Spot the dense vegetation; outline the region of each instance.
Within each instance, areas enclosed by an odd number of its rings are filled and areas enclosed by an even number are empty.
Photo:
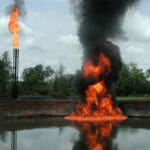
[[[11,70],[12,72],[11,62],[9,57],[8,52],[4,52],[0,58],[0,96],[9,96],[11,93],[11,78],[12,74]]]
[[[66,74],[64,73],[65,69],[65,67],[61,64],[58,70],[55,71],[51,66],[48,66],[44,67],[44,66],[40,64],[33,67],[31,67],[24,69],[21,79],[19,83],[19,92],[20,96],[48,96],[56,98],[73,98],[77,97],[77,94],[72,84],[75,75]],[[119,96],[145,96],[150,95],[150,69],[149,69],[145,72],[143,72],[143,70],[138,68],[136,64],[130,63],[132,64],[124,64],[121,71],[120,80],[117,87],[113,89],[115,93]],[[4,52],[0,58],[0,97],[10,97],[11,95],[12,70],[12,67],[8,52]]]

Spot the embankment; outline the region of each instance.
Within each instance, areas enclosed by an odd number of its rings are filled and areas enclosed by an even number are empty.
[[[78,102],[79,101],[60,100],[0,100],[0,120],[4,119],[23,118],[31,118],[53,116],[64,116],[68,115],[74,110],[76,105]],[[132,100],[128,101],[124,100],[123,101],[119,101],[117,102],[119,107],[123,110],[124,114],[129,117],[150,117],[150,101],[146,100]]]

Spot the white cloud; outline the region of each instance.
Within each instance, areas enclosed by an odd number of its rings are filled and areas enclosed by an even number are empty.
[[[34,46],[35,42],[35,39],[33,38],[28,38],[24,40],[23,43],[26,48],[32,48],[30,47]]]
[[[24,68],[37,65],[38,64],[42,64],[45,66],[49,65],[56,70],[59,68],[59,64],[62,63],[65,67],[65,73],[75,73],[76,69],[80,68],[81,64],[81,60],[82,52],[81,48],[79,44],[78,38],[75,34],[76,29],[75,26],[74,20],[72,20],[72,15],[70,14],[63,14],[63,15],[58,12],[45,12],[41,13],[33,11],[29,11],[25,21],[27,22],[27,24],[25,23],[23,27],[25,26],[25,30],[29,31],[30,32],[23,31],[27,34],[22,34],[21,39],[21,49],[23,49],[21,52],[21,56],[22,60],[20,60],[21,70],[21,72]],[[70,20],[70,23],[66,22],[66,20]]]
[[[32,34],[33,30],[32,32],[32,29],[22,22],[18,23],[20,24],[20,27],[22,34],[28,35]]]
[[[51,67],[55,69],[55,71],[58,69],[60,64],[58,60],[52,59],[53,60],[49,60],[45,61],[44,65],[46,66],[50,65]]]
[[[4,15],[0,18],[0,32],[1,34],[5,34],[9,32],[8,23],[9,25],[9,17]],[[27,25],[20,21],[19,20],[20,29],[23,34],[31,34],[32,33],[32,29],[27,26]]]
[[[69,2],[69,0],[56,0],[59,2]]]
[[[9,18],[5,16],[2,16],[0,19],[0,34],[8,34],[9,30],[8,28]]]
[[[66,44],[77,45],[81,44],[79,43],[79,39],[78,36],[70,34],[66,35],[60,35],[58,39],[58,41],[63,43]]]
[[[79,44],[78,37],[74,34],[76,34],[76,26],[75,21],[73,15],[69,10],[69,0],[56,0],[62,3],[55,2],[55,0],[51,1],[46,0],[48,1],[44,3],[40,1],[36,1],[36,8],[33,1],[27,1],[26,3],[28,7],[28,12],[22,23],[21,17],[19,23],[21,27],[20,34],[20,59],[19,63],[20,63],[19,71],[20,76],[24,68],[28,67],[32,67],[38,64],[49,65],[56,69],[58,68],[61,62],[66,68],[66,73],[72,73],[81,66],[81,60],[82,52],[81,48]],[[9,17],[4,16],[3,11],[0,15],[0,56],[5,50],[9,50],[11,58],[12,60],[12,48],[13,50],[12,41],[12,35],[8,28]],[[44,4],[52,4],[46,7],[41,7],[41,3]]]
[[[124,30],[126,31],[126,35],[130,38],[129,39],[133,40],[133,39],[137,41],[137,42],[141,42],[148,41],[150,40],[150,19],[147,17],[142,15],[139,10],[135,9],[129,9],[126,15],[124,23]]]
[[[127,41],[119,40],[112,40],[118,45],[119,45],[122,57],[123,57],[123,61],[126,63],[134,62],[134,63],[138,64],[139,67],[144,69],[145,70],[149,68],[150,68],[148,61],[149,63],[150,50],[149,52],[150,46],[150,18],[147,17],[142,14],[139,10],[134,8],[135,9],[130,9],[126,14],[125,19],[123,24],[123,28],[125,32],[125,36],[129,39]]]
[[[53,9],[43,10],[43,7],[41,10],[35,9],[31,11],[32,6],[30,6],[30,9],[27,14],[26,19],[22,23],[20,19],[21,30],[20,43],[20,73],[24,68],[34,66],[40,63],[44,65],[50,65],[56,68],[61,62],[66,68],[66,72],[73,72],[81,67],[81,63],[82,49],[79,40],[78,36],[76,34],[77,24],[75,24],[75,20],[72,13],[68,11],[68,4],[69,4],[68,0],[56,0],[59,1],[67,1],[62,4],[67,7],[60,10],[56,4],[54,8],[52,5]],[[149,45],[150,37],[150,19],[142,15],[140,11],[135,9],[133,9],[128,11],[124,22],[124,29],[129,40],[125,42],[126,41],[115,41],[120,47],[121,51],[124,61],[128,63],[132,61],[142,65],[142,67],[146,68],[150,67],[148,65],[150,53],[149,48],[150,50],[150,43]],[[9,18],[3,15],[0,19],[0,54],[6,50],[11,50],[11,57],[12,55],[12,37],[9,31],[8,26]],[[29,6],[31,2],[27,2]]]
[[[150,18],[147,17],[142,14],[139,10],[134,8],[135,9],[130,9],[126,14],[125,19],[123,24],[123,28],[125,32],[125,36],[129,39],[125,41],[121,40],[111,40],[115,43],[120,47],[121,55],[125,63],[129,63],[131,62],[135,63],[141,68],[145,70],[149,68],[150,68],[148,61],[149,63],[150,50],[149,52],[150,46]]]

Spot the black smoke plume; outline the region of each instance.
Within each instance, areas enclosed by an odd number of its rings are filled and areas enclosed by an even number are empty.
[[[78,35],[80,39],[80,41],[84,50],[84,64],[87,60],[91,59],[96,66],[97,63],[99,54],[102,52],[110,59],[112,71],[108,76],[104,79],[109,92],[111,93],[113,86],[118,81],[120,74],[119,75],[122,65],[122,61],[120,56],[119,47],[110,42],[109,39],[125,39],[124,33],[122,29],[122,25],[125,14],[129,7],[133,5],[134,3],[138,1],[139,0],[73,0],[70,2],[72,2],[75,14],[78,24],[79,28],[78,31]],[[75,81],[75,86],[77,90],[84,100],[85,98],[85,91],[88,87],[88,86],[93,84],[96,82],[91,79],[92,78],[84,79],[83,76],[83,72],[82,70],[77,73],[77,75]],[[104,78],[101,74],[99,77],[99,81],[100,81]]]
[[[14,1],[11,5],[7,6],[6,10],[6,14],[10,16],[11,12],[15,7],[19,9],[19,16],[21,17],[25,17],[26,13],[25,4],[24,0],[14,0]]]

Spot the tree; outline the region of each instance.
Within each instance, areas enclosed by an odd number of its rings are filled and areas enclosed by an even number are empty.
[[[51,77],[54,72],[54,70],[49,66],[46,67],[46,69],[42,66],[44,65],[39,64],[34,67],[27,68],[24,70],[22,75],[23,81],[20,86],[21,90],[21,95],[48,95],[49,91],[48,87],[48,83],[46,82],[46,78]]]
[[[142,69],[138,69],[137,66],[137,65],[132,66],[132,64],[129,66],[131,67],[130,70],[130,85],[133,85],[131,86],[132,88],[132,95],[144,95],[146,90],[146,83],[147,81],[145,77]]]
[[[66,98],[70,96],[71,96],[72,92],[73,92],[72,81],[73,80],[72,75],[65,75],[61,76],[61,77],[56,75],[54,80],[53,83],[53,91],[52,96],[55,97],[62,98]]]
[[[8,51],[7,51],[5,52],[4,52],[0,58],[0,96],[6,97],[4,96],[10,96],[11,92],[11,80],[12,70],[11,63]]]
[[[39,65],[34,66],[36,67],[32,67],[24,69],[22,76],[23,81],[20,82],[20,90],[21,88],[20,94],[23,95],[35,95],[33,96],[41,95],[45,95],[54,97],[58,98],[62,97],[61,98],[72,96],[71,95],[73,91],[72,82],[74,76],[72,75],[65,75],[64,72],[65,67],[61,64],[59,68],[56,72],[49,66],[47,66],[44,68],[41,64]]]
[[[72,80],[73,82],[74,75],[68,75],[64,74],[65,68],[61,63],[58,70],[56,70],[55,77],[52,81],[52,91],[51,95],[54,97],[59,98],[67,98],[71,96],[74,90],[72,84]]]
[[[136,64],[132,63],[128,65],[124,64],[121,71],[120,81],[116,90],[117,95],[124,96],[133,95],[137,95],[135,96],[139,95],[143,96],[144,95],[149,95],[150,93],[150,83],[145,76],[145,75],[142,69],[139,69]]]
[[[51,67],[52,66],[47,66],[45,69],[45,76],[48,80],[50,76],[51,80],[52,79],[52,75],[53,76],[55,72]]]
[[[57,75],[57,76],[62,77],[64,74],[65,67],[62,65],[64,64],[60,64],[59,69],[56,71]]]
[[[150,79],[150,69],[147,69],[145,75],[146,73],[146,78],[149,79]]]

